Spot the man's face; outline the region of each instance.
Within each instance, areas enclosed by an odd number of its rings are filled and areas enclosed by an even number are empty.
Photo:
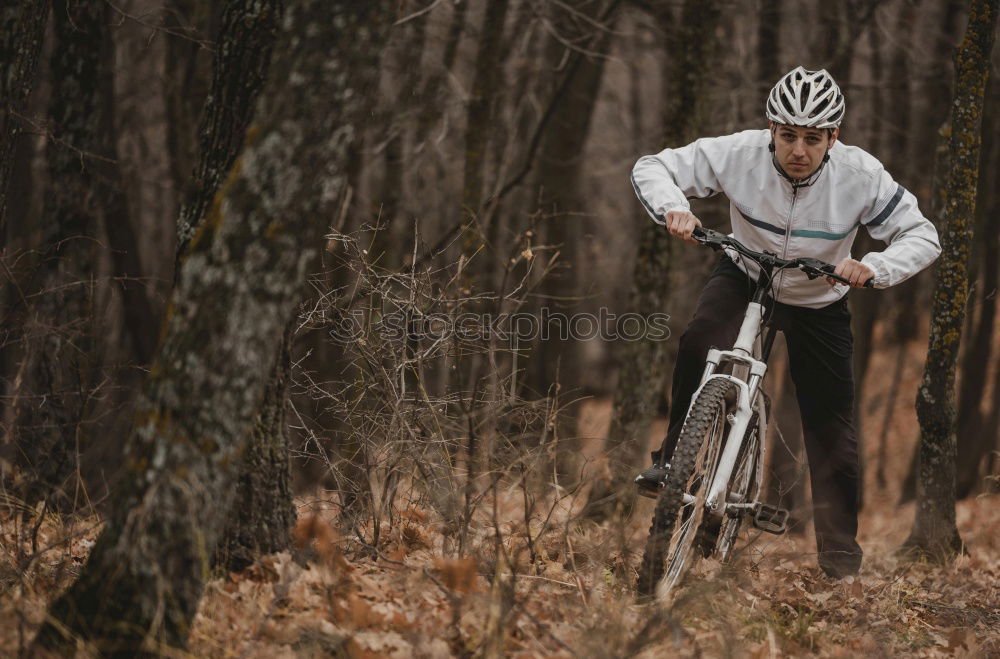
[[[819,129],[778,124],[771,122],[771,130],[778,162],[787,175],[794,179],[803,179],[815,172],[822,163],[826,151],[834,144],[839,133],[839,128],[834,130],[832,135],[825,129]]]

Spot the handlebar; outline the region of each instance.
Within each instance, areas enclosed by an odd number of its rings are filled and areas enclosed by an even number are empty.
[[[817,259],[804,257],[789,260],[780,258],[775,254],[768,252],[758,252],[748,248],[731,236],[703,227],[696,227],[691,235],[701,244],[716,250],[726,247],[731,248],[761,265],[767,264],[773,269],[797,268],[803,271],[810,280],[819,277],[828,277],[851,286],[850,280],[835,274],[835,266]],[[865,281],[864,288],[874,288],[874,278]]]

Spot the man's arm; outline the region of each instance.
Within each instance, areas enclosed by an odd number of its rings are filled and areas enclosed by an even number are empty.
[[[902,282],[924,269],[937,258],[941,250],[936,228],[920,211],[915,197],[892,179],[888,173],[881,169],[876,181],[877,190],[875,203],[862,223],[872,237],[887,243],[886,249],[880,252],[871,252],[862,257],[861,261],[875,272],[875,288],[885,288]]]
[[[717,138],[702,138],[686,146],[674,149],[668,148],[657,154],[644,156],[637,161],[632,172],[631,181],[636,194],[653,220],[670,228],[672,214],[679,218],[692,218],[688,199],[709,197],[719,192],[722,187],[718,180],[717,173],[730,148],[726,143],[727,137]]]

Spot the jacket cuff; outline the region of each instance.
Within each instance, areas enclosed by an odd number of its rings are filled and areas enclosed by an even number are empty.
[[[860,262],[871,268],[875,272],[874,281],[874,287],[881,289],[890,287],[890,278],[888,270],[880,256],[876,253],[870,253],[861,258]]]
[[[668,202],[657,209],[660,217],[665,217],[668,212],[678,210],[682,210],[686,212],[690,212],[690,205],[685,202]]]

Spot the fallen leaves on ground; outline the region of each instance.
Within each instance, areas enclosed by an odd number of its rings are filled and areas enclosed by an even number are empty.
[[[733,656],[994,656],[1000,653],[1000,552],[992,535],[1000,519],[999,498],[993,495],[959,503],[960,530],[971,551],[946,567],[898,562],[891,553],[907,534],[910,515],[865,516],[861,531],[867,558],[860,576],[834,582],[816,568],[811,536],[779,537],[744,531],[742,547],[730,566],[703,560],[671,604],[635,605],[633,585],[647,511],[641,507],[628,523],[598,525],[570,519],[571,506],[557,512],[531,539],[511,520],[497,534],[485,514],[470,526],[466,555],[456,555],[453,539],[431,529],[435,517],[430,511],[409,509],[377,549],[338,533],[332,511],[318,510],[304,515],[295,530],[292,550],[263,558],[244,571],[213,580],[207,586],[188,646],[191,655],[218,657],[465,657],[499,647],[508,656]],[[66,528],[53,518],[40,528],[41,541],[54,544],[18,579],[12,553],[3,556],[0,655],[12,657],[40,625],[46,604],[73,579],[98,530],[93,521]],[[514,492],[497,500],[506,520],[517,519]],[[4,547],[14,547],[10,520],[4,520]],[[502,621],[499,640],[487,638],[491,621]]]

